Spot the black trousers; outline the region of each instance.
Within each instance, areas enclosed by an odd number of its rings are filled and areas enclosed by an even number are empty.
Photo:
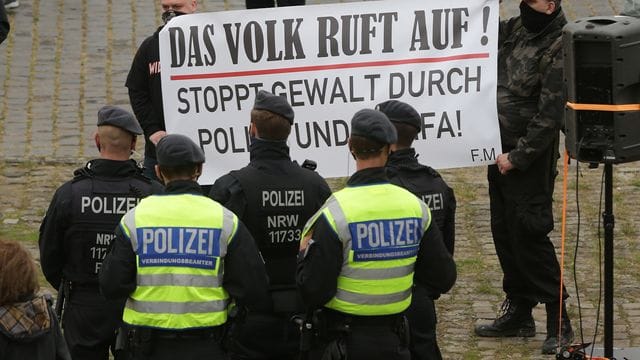
[[[276,1],[278,7],[288,6],[305,5],[305,0],[250,0],[246,0],[246,9],[262,8],[275,7]]]
[[[437,343],[436,330],[437,319],[434,300],[423,286],[416,285],[413,290],[412,299],[410,306],[407,310],[406,313],[410,328],[410,343],[409,347],[412,360],[442,360],[441,352]]]
[[[496,250],[503,273],[503,290],[510,299],[534,306],[538,303],[547,303],[559,300],[560,270],[554,247],[548,236],[554,225],[552,206],[553,183],[556,175],[555,165],[558,151],[552,146],[525,170],[513,169],[505,175],[500,174],[496,165],[489,165],[488,173],[491,219],[491,229]],[[563,289],[564,298],[568,297],[565,289]]]
[[[65,339],[73,360],[107,360],[109,356],[109,348],[113,351],[115,343],[115,332],[121,322],[124,302],[107,300],[99,294],[97,288],[73,288],[66,300],[62,324]]]
[[[299,357],[299,349],[300,333],[298,328],[291,320],[292,315],[281,315],[262,313],[253,313],[249,312],[241,319],[235,321],[231,327],[231,338],[229,346],[229,354],[231,359],[238,360],[252,359],[255,360],[297,360]]]
[[[316,339],[308,358],[314,360],[369,360],[374,359],[397,360],[411,360],[411,355],[408,348],[408,336],[404,316],[395,316],[401,321],[385,321],[381,322],[371,321],[373,317],[352,318],[344,321],[334,316],[337,312],[325,311],[326,316],[319,326],[320,335]]]
[[[189,330],[179,331],[181,330],[172,331],[164,330],[160,331],[136,328],[137,335],[131,335],[127,350],[127,360],[193,360],[210,359],[214,360],[223,359],[228,359],[220,344],[222,335],[222,327],[218,327],[213,331],[202,329]]]

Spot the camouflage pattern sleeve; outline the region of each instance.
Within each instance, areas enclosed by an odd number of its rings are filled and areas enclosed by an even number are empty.
[[[519,169],[525,169],[543,152],[555,143],[563,122],[563,108],[566,101],[563,88],[563,60],[562,51],[555,49],[558,43],[554,42],[551,49],[555,54],[547,67],[542,69],[541,90],[537,105],[538,113],[527,123],[526,134],[518,139],[515,149],[511,150],[509,154],[509,159],[514,166]]]

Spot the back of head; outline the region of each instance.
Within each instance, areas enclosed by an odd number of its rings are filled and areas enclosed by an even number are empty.
[[[135,136],[131,133],[118,127],[109,125],[98,126],[98,134],[100,142],[100,150],[101,152],[105,151],[111,153],[115,153],[127,156],[128,157],[131,151],[132,141]]]
[[[351,121],[351,126],[350,149],[354,155],[358,159],[366,160],[379,155],[384,147],[397,142],[397,134],[395,129],[385,114],[379,111],[371,109],[364,109],[355,113]]]
[[[105,105],[98,112],[98,119],[97,123],[98,129],[97,134],[99,138],[99,149],[104,156],[110,157],[114,156],[119,159],[127,159],[132,149],[135,145],[134,141],[137,135],[141,135],[143,131],[133,114],[121,108],[110,105]]]
[[[156,146],[156,152],[159,169],[168,180],[189,178],[200,175],[199,170],[205,161],[204,151],[188,137],[180,134],[169,134],[161,139]]]
[[[398,137],[397,144],[398,148],[409,148],[420,130],[422,121],[421,115],[409,104],[395,100],[389,100],[377,105],[375,109],[384,113],[394,125],[397,131]]]
[[[256,128],[259,137],[266,140],[270,140],[279,141],[286,140],[290,133],[294,118],[294,112],[292,108],[284,97],[275,95],[261,89],[257,94],[253,109],[251,113],[251,121]]]
[[[261,110],[253,109],[251,112],[251,122],[255,125],[259,138],[267,140],[278,141],[283,141],[287,139],[291,131],[291,123],[284,117],[275,113],[265,110]]]
[[[37,272],[35,263],[31,255],[22,245],[17,242],[0,240],[0,306],[26,301],[36,293],[39,287]]]

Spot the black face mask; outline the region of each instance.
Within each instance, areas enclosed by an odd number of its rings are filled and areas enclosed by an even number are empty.
[[[179,16],[187,14],[179,11],[176,11],[172,9],[169,10],[165,11],[162,15],[162,19],[164,23],[165,24],[166,24],[173,18]]]
[[[530,7],[525,1],[521,1],[520,6],[520,15],[523,26],[530,32],[537,33],[541,31],[548,25],[553,21],[559,12],[559,8],[551,14],[549,15],[539,12]]]

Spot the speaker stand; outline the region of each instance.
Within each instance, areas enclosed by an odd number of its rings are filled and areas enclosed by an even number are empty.
[[[615,221],[613,211],[613,161],[615,157],[611,151],[606,151],[604,158],[605,209],[602,215],[604,230],[604,328],[604,356],[607,358],[613,358],[613,323],[614,273],[613,261],[614,257],[614,249],[613,242]]]

